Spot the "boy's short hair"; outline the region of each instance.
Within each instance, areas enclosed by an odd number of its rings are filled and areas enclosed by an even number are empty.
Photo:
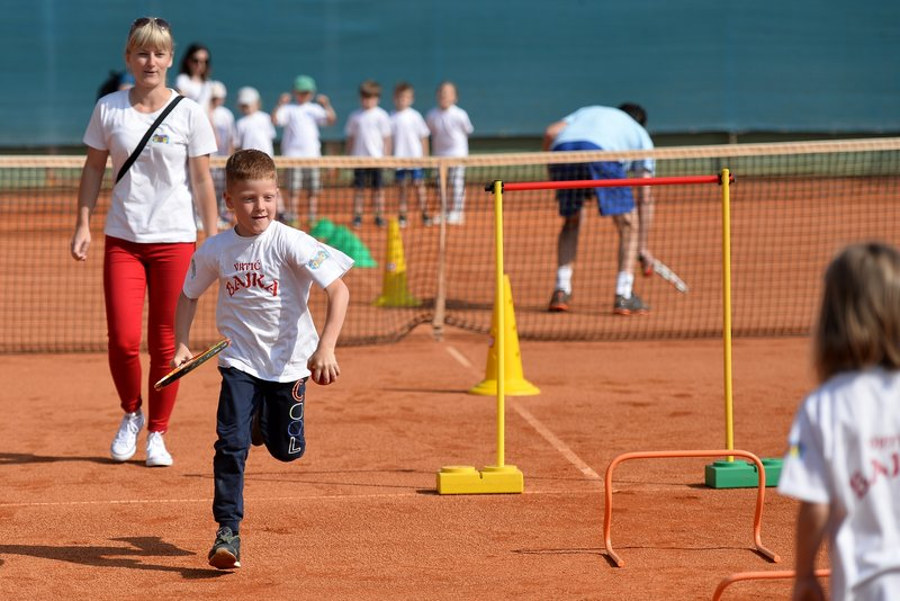
[[[364,80],[359,88],[359,93],[362,98],[380,97],[382,89],[379,83],[373,80]]]
[[[231,185],[238,182],[252,180],[270,180],[277,181],[277,170],[274,160],[265,152],[255,149],[245,149],[234,152],[227,160],[225,169],[226,177],[226,185]]]
[[[645,126],[647,121],[647,115],[645,109],[639,104],[627,102],[620,105],[618,108],[633,118],[638,123],[642,126]]]
[[[406,81],[402,81],[397,83],[394,90],[394,94],[395,96],[408,91],[414,91],[413,85]]]

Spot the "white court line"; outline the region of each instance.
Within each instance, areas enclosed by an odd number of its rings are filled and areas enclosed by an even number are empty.
[[[530,412],[512,398],[507,396],[506,400],[518,414],[542,436],[556,450],[590,480],[599,482],[602,478],[569,447],[548,428]],[[473,366],[462,353],[450,345],[445,345],[447,352],[463,366],[472,370]]]
[[[20,502],[0,503],[0,508],[16,508],[63,507],[87,506],[133,505],[211,503],[213,498],[199,498],[195,499],[150,499],[108,500]],[[278,497],[245,498],[245,503],[270,502],[322,501],[345,500],[356,500],[406,498],[428,498],[429,495],[416,492],[400,493],[342,494],[310,495],[297,495]],[[523,494],[534,495],[559,495],[596,494],[596,491],[573,491],[551,490],[541,491],[525,490]],[[433,496],[447,496],[434,494]]]

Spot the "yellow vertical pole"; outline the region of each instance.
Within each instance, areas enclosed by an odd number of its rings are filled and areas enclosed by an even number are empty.
[[[721,171],[722,212],[723,288],[723,326],[724,374],[726,437],[726,450],[734,450],[733,417],[732,359],[732,320],[731,297],[731,244],[730,221],[730,174],[729,169],[725,168]],[[729,456],[727,461],[734,461],[734,456]]]
[[[498,326],[494,343],[497,355],[497,466],[502,468],[505,464],[505,331],[504,273],[503,228],[502,181],[496,180],[494,184],[495,236],[496,276],[495,305],[496,309]]]

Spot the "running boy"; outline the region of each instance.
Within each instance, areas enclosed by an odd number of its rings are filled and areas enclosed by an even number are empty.
[[[900,599],[900,447],[900,251],[878,242],[848,246],[826,270],[820,314],[814,334],[813,357],[821,385],[804,400],[795,418],[789,437],[790,450],[783,465],[778,492],[801,500],[796,530],[796,561],[795,600],[825,599],[814,573],[817,552],[827,535],[830,545],[832,601]]]
[[[360,85],[359,92],[361,108],[353,112],[348,119],[345,128],[347,154],[352,156],[375,157],[382,157],[391,155],[391,120],[387,112],[379,106],[381,87],[376,81],[366,80]],[[371,188],[375,215],[374,220],[376,226],[382,227],[386,224],[383,217],[384,207],[384,195],[382,173],[379,168],[356,168],[354,172],[354,215],[352,225],[356,228],[361,227],[365,187]]]
[[[236,226],[211,238],[194,254],[176,310],[174,367],[190,359],[189,334],[200,295],[215,281],[219,282],[216,315],[218,331],[233,342],[218,358],[222,381],[217,414],[217,441],[215,445],[213,515],[219,526],[208,560],[216,569],[240,568],[240,526],[243,516],[244,465],[251,445],[265,444],[272,457],[287,462],[300,458],[305,451],[304,422],[305,387],[308,376],[321,386],[334,382],[341,372],[334,353],[349,301],[349,291],[341,278],[354,262],[344,254],[315,240],[309,235],[274,220],[278,193],[276,168],[272,158],[259,150],[249,149],[236,152],[226,162],[226,203],[235,216]],[[312,282],[324,288],[329,303],[320,339],[307,306]]]
[[[412,107],[414,100],[414,90],[411,84],[402,81],[395,86],[394,97],[395,110],[391,115],[394,156],[405,158],[418,158],[428,155],[428,140],[430,132],[421,113]],[[412,185],[415,189],[424,225],[431,225],[431,219],[427,211],[427,203],[424,179],[424,170],[420,167],[396,169],[395,178],[398,185],[398,220],[400,227],[406,227],[408,217],[407,189]]]
[[[457,89],[454,83],[445,81],[438,86],[436,94],[437,106],[427,113],[426,121],[431,133],[434,156],[453,157],[466,157],[469,153],[468,137],[473,133],[474,128],[466,111],[457,106]],[[448,167],[447,176],[452,193],[451,207],[446,216],[440,216],[439,219],[446,218],[446,223],[452,225],[460,225],[464,223],[465,185],[465,166]]]

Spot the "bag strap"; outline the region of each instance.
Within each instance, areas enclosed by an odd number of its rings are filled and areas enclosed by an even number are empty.
[[[151,125],[146,132],[134,150],[120,169],[116,178],[116,184],[120,181],[131,166],[135,161],[146,145],[153,133],[175,107],[185,96],[177,95],[175,99],[170,102]]]

